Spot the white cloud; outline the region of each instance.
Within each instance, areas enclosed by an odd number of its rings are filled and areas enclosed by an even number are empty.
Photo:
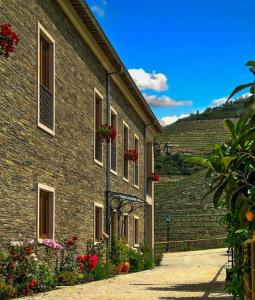
[[[182,115],[177,115],[167,116],[163,117],[159,120],[161,124],[163,127],[174,123],[180,119],[184,118],[189,116],[189,114],[180,114]]]
[[[226,102],[227,101],[227,97],[224,97],[220,98],[212,100],[212,102],[211,102],[213,106],[218,106]]]
[[[105,17],[105,8],[107,4],[107,0],[102,0],[101,3],[102,4],[96,5],[96,4],[92,6],[91,5],[91,10],[99,17]]]
[[[168,89],[167,81],[167,77],[162,73],[156,73],[155,71],[151,73],[146,72],[144,69],[140,68],[141,69],[129,69],[129,72],[131,76],[137,85],[141,90],[145,90],[147,89],[157,91],[163,91]]]
[[[143,94],[149,105],[153,107],[172,107],[183,106],[192,105],[192,101],[180,100],[175,100],[170,97],[166,96],[147,95],[148,94]]]

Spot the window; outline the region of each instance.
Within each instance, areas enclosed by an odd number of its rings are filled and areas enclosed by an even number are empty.
[[[43,185],[39,184],[38,187],[38,228],[37,233],[38,239],[53,239],[54,237],[54,211],[55,195],[55,191],[53,188]]]
[[[126,181],[130,180],[129,179],[129,161],[127,160],[125,160],[125,150],[126,152],[129,148],[129,128],[126,123],[123,122],[123,158],[124,164],[123,179]]]
[[[40,24],[38,26],[38,127],[53,135],[55,134],[55,57],[54,59],[55,51],[55,44],[54,40]]]
[[[128,215],[124,215],[123,226],[123,235],[124,239],[128,242],[129,238],[129,217]]]
[[[94,205],[94,242],[99,242],[101,237],[102,237],[103,229],[103,205],[96,203]]]
[[[117,142],[117,136],[112,142],[111,140],[110,147],[110,162],[111,172],[117,175],[117,146],[116,148]],[[117,113],[112,107],[111,109],[111,126],[113,126],[117,131]]]
[[[101,140],[98,134],[97,135],[97,130],[102,126],[103,122],[103,99],[101,95],[95,90],[94,97],[94,131],[95,129],[94,138],[94,156],[95,162],[96,162],[101,165],[103,165],[103,145]]]
[[[139,246],[139,218],[135,216],[134,219],[134,246]]]
[[[134,139],[134,146],[135,150],[138,154],[138,158],[134,163],[134,186],[138,188],[139,188],[139,139],[135,134]]]

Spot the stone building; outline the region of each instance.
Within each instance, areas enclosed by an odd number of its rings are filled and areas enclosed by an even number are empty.
[[[122,236],[127,239],[130,246],[137,246],[144,242],[153,246],[153,231],[154,191],[153,182],[147,179],[147,174],[153,171],[153,139],[155,134],[161,131],[160,125],[120,59],[84,1],[80,0],[45,0],[13,1],[3,0],[0,4],[0,23],[10,23],[19,36],[20,42],[14,54],[0,60],[0,195],[0,241],[5,242],[17,240],[53,238],[60,241],[77,233],[81,244],[92,238],[96,242],[104,232]],[[102,124],[111,124],[117,131],[116,139],[109,143],[100,141],[97,131]],[[139,159],[134,162],[123,158],[126,150],[137,150]]]

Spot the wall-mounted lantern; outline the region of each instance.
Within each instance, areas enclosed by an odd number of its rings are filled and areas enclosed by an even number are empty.
[[[167,155],[171,154],[173,146],[172,146],[170,142],[166,142],[168,143],[165,143],[164,148],[164,153]]]

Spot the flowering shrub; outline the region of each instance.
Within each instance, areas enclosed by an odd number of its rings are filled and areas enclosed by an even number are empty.
[[[0,263],[0,285],[2,288],[0,291],[0,298],[2,299],[16,296],[33,294],[35,292],[44,290],[48,290],[55,286],[54,277],[49,270],[47,274],[41,272],[36,253],[35,253],[37,246],[35,243],[27,242],[29,243],[15,242],[11,242],[8,248],[8,255],[5,257],[1,256]],[[50,281],[46,278],[50,275],[53,280]]]
[[[63,246],[60,267],[60,272],[75,272],[77,268],[76,258],[77,254],[77,242],[78,238],[77,236],[73,236],[73,237],[69,239],[64,241]]]
[[[151,179],[152,181],[159,182],[160,180],[160,175],[157,173],[151,173],[148,175],[148,179]]]
[[[4,24],[0,25],[0,57],[2,56],[9,57],[10,53],[14,52],[14,45],[18,45],[19,41],[19,38],[17,34],[13,31],[12,32],[11,25],[9,24]]]
[[[97,134],[101,141],[109,143],[109,142],[114,140],[116,137],[117,133],[116,129],[112,126],[105,124],[106,125],[101,125],[99,129],[97,130]]]
[[[92,239],[87,242],[87,254],[95,255],[99,257],[100,258],[104,256],[105,256],[106,252],[106,241],[109,237],[109,235],[107,233],[103,232],[99,242],[95,244],[94,243]]]
[[[94,255],[89,254],[85,255],[81,255],[77,257],[77,262],[79,267],[79,271],[81,272],[90,273],[97,265],[99,260],[97,255]]]
[[[126,150],[124,154],[124,159],[126,160],[137,161],[138,159],[138,152],[135,150]]]
[[[63,249],[63,247],[54,240],[48,239],[44,240],[43,239],[43,244],[47,247],[54,250],[58,250],[59,251]]]

